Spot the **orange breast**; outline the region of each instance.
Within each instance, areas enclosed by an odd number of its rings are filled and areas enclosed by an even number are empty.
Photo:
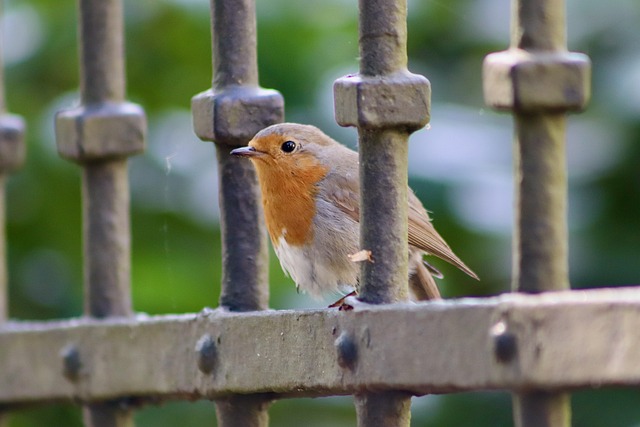
[[[301,246],[313,239],[313,220],[316,210],[315,198],[317,194],[317,184],[328,172],[327,168],[319,164],[310,156],[299,156],[294,164],[285,164],[259,161],[255,163],[261,187],[263,204],[267,228],[273,244],[277,246],[282,235],[289,245]]]

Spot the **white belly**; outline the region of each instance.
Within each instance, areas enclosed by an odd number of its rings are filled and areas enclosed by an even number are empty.
[[[353,289],[358,281],[359,266],[348,261],[340,264],[336,267],[336,263],[326,259],[321,252],[314,249],[313,244],[304,247],[289,245],[283,235],[275,248],[276,253],[283,269],[295,282],[298,289],[315,297],[319,297],[324,294],[331,293],[347,292]]]

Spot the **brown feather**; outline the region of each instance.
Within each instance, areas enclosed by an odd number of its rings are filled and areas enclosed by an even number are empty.
[[[409,288],[417,300],[432,300],[441,298],[439,290],[432,275],[422,263],[417,263],[416,269],[414,273],[409,276]]]
[[[478,279],[477,275],[458,258],[434,228],[427,212],[413,192],[409,188],[408,231],[408,241],[409,245],[427,253],[438,257],[452,264],[473,278]],[[359,222],[359,209],[358,200],[359,184],[354,184],[357,180],[348,181],[343,177],[329,172],[326,179],[332,179],[333,187],[337,189],[331,194],[332,202],[353,219]]]
[[[430,219],[427,212],[421,204],[418,198],[410,191],[409,196],[408,229],[409,231],[408,237],[409,245],[436,256],[452,264],[473,278],[478,279],[478,276],[455,255],[448,245],[437,232],[431,223]]]

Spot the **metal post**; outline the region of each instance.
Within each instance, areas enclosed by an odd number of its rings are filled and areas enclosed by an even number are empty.
[[[362,264],[359,298],[367,303],[382,304],[405,300],[408,296],[407,243],[407,164],[408,140],[410,133],[426,125],[429,121],[430,87],[426,78],[412,74],[407,69],[407,55],[406,50],[407,28],[406,20],[407,8],[406,0],[359,0],[359,14],[360,73],[338,79],[334,85],[336,120],[341,126],[358,126],[361,193],[360,217],[361,231],[360,244],[362,249],[371,250],[373,261]],[[408,426],[410,418],[410,395],[398,392],[362,394],[355,397],[359,426]]]
[[[4,68],[2,50],[2,30],[0,26],[0,324],[8,318],[8,277],[6,253],[5,215],[6,209],[5,190],[6,178],[8,174],[17,169],[23,164],[25,156],[24,129],[24,122],[19,116],[7,114],[4,83]],[[0,427],[7,425],[7,419],[0,409]],[[0,1],[0,23],[2,20],[2,5]]]
[[[245,311],[262,310],[268,308],[268,246],[256,173],[250,163],[229,155],[232,147],[246,145],[257,132],[272,124],[282,122],[284,115],[284,100],[278,92],[260,88],[258,81],[255,0],[211,0],[212,51],[214,75],[211,89],[195,96],[192,100],[194,131],[201,140],[215,141],[219,173],[219,197],[223,261],[220,306],[232,311]],[[235,396],[216,402],[219,426],[266,426],[268,422],[268,408],[270,400],[259,396]]]
[[[80,67],[81,85],[81,107],[59,112],[56,118],[56,134],[59,153],[64,157],[81,164],[83,168],[83,223],[85,310],[86,315],[101,318],[112,316],[128,316],[132,314],[130,290],[130,244],[129,193],[126,157],[144,151],[145,117],[143,110],[137,105],[125,102],[125,86],[122,0],[79,0]],[[133,425],[132,412],[116,403],[104,402],[85,406],[85,423],[92,427],[123,427]]]
[[[487,104],[497,109],[512,110],[515,118],[516,136],[515,152],[516,216],[513,244],[514,259],[513,290],[534,293],[569,288],[566,213],[567,190],[565,156],[565,139],[566,111],[584,108],[589,97],[590,64],[587,56],[567,52],[566,48],[564,0],[544,0],[536,1],[514,0],[510,50],[489,55],[484,63],[484,90]],[[514,395],[514,418],[517,427],[566,427],[570,425],[570,398],[568,394],[533,390]]]
[[[5,222],[5,185],[7,175],[21,167],[24,162],[26,150],[24,139],[25,124],[22,118],[16,115],[8,114],[6,104],[4,82],[4,66],[2,58],[2,31],[0,31],[0,323],[8,317],[7,276]],[[0,22],[2,15],[2,3],[0,3]]]

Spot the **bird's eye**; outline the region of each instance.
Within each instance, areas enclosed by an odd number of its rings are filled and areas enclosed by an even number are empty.
[[[281,146],[281,150],[286,153],[290,153],[294,151],[296,147],[296,143],[292,141],[285,141]]]

